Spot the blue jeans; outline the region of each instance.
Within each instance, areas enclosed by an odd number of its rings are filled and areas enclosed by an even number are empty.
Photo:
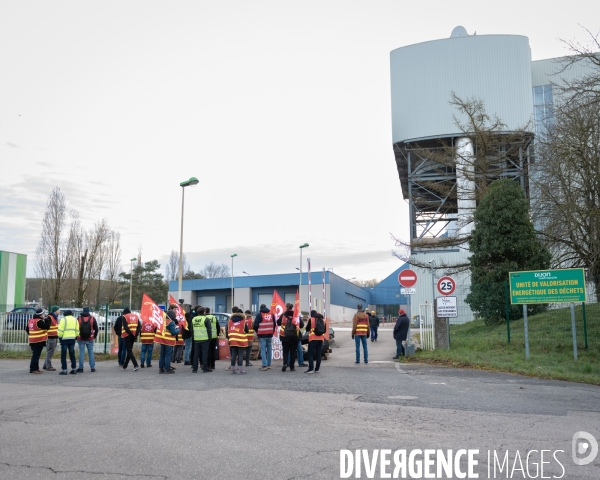
[[[119,336],[118,339],[118,361],[119,365],[123,366],[125,361],[126,354],[126,350],[125,339]]]
[[[184,340],[184,362],[185,362],[189,363],[191,359],[190,354],[191,354],[193,337],[191,337]]]
[[[259,338],[262,363],[263,367],[271,366],[272,354],[272,336],[267,338]]]
[[[298,365],[304,365],[304,359],[302,347],[302,344],[299,338],[298,340],[297,353],[296,357],[298,362]],[[290,354],[288,354],[288,365],[291,365],[291,361]]]
[[[71,367],[74,371],[77,367],[75,352],[75,339],[60,340],[61,346],[61,366],[63,371],[67,371],[67,358],[66,360],[67,350],[68,350],[71,362]]]
[[[91,369],[95,369],[95,361],[93,347],[94,349],[94,340],[82,341],[84,340],[78,340],[79,352],[79,368],[83,369],[85,357],[85,350],[87,347],[89,364]]]
[[[400,340],[396,339],[396,349],[397,347],[396,357],[404,356],[405,354],[404,345],[403,347],[402,340]]]
[[[152,343],[148,344],[142,343],[141,346],[141,350],[140,365],[144,365],[146,358],[146,363],[148,366],[151,365],[154,344]]]
[[[378,329],[378,327],[370,327],[371,335],[371,339],[372,341],[377,339],[378,335],[377,331]]]
[[[356,362],[360,364],[360,347],[361,341],[363,346],[364,354],[364,359],[365,363],[368,363],[368,355],[367,340],[367,336],[365,335],[355,335],[356,358]]]
[[[163,368],[166,370],[170,369],[171,358],[173,347],[161,344],[160,347],[159,368]]]

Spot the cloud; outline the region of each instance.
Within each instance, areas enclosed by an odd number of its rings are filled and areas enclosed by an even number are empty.
[[[6,142],[6,145],[12,148],[20,148],[20,145],[15,144],[11,142]]]

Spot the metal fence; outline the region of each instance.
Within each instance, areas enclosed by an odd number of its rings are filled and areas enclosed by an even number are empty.
[[[435,350],[434,321],[433,306],[427,303],[425,304],[419,304],[419,310],[420,320],[419,325],[420,343],[423,350]]]
[[[29,345],[28,340],[28,336],[25,330],[28,322],[34,315],[30,313],[0,313],[0,351],[13,350],[27,350]],[[99,334],[94,343],[94,353],[109,353],[113,334],[112,327],[117,317],[121,314],[122,310],[108,310],[108,316],[105,311],[100,314],[91,311],[91,315],[96,318],[99,328]]]

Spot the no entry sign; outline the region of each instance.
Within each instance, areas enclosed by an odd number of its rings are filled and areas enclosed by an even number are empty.
[[[407,269],[400,272],[398,276],[398,280],[401,286],[408,288],[412,287],[416,284],[417,280],[417,275],[415,271]]]
[[[437,287],[438,292],[442,295],[446,296],[450,295],[454,292],[456,287],[456,283],[454,279],[448,276],[444,276],[438,280]]]

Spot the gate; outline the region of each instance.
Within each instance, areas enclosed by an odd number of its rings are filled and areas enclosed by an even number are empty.
[[[420,338],[421,348],[424,350],[435,350],[434,320],[433,311],[433,305],[427,303],[419,305],[420,320]]]

